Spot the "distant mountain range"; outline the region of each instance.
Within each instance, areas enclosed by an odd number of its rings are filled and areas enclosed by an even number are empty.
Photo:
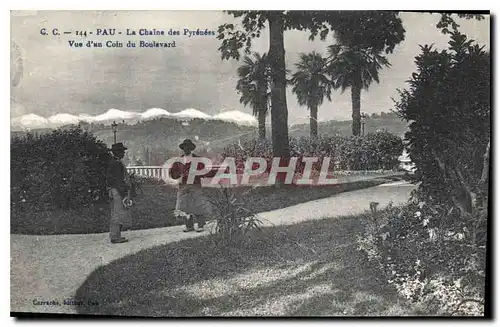
[[[394,114],[386,114],[381,116],[379,115],[370,117],[365,119],[363,128],[365,134],[372,133],[383,130],[390,132],[404,138],[404,134],[408,129],[408,124],[404,122]],[[331,120],[318,123],[318,133],[321,135],[340,135],[347,136],[352,135],[352,120],[342,121]],[[309,136],[309,124],[300,124],[291,126],[289,131],[291,136]]]
[[[118,124],[117,133],[117,142],[123,142],[129,148],[127,160],[131,164],[138,163],[149,165],[161,165],[166,159],[179,154],[178,144],[185,138],[191,138],[197,145],[197,151],[200,155],[215,156],[229,143],[257,136],[257,128],[255,118],[247,114],[237,111],[224,112],[214,116],[210,116],[195,109],[188,109],[172,114],[162,109],[154,108],[141,113],[133,113],[112,109],[101,115],[95,116],[76,116],[65,114],[60,114],[52,116],[47,119],[34,115],[27,115],[18,120],[18,129],[13,128],[11,135],[22,135],[29,131],[39,134],[46,133],[57,127],[64,128],[78,124],[84,129],[92,133],[98,138],[110,146],[113,142],[113,133],[110,125],[114,120]],[[394,114],[384,114],[368,117],[364,123],[365,134],[381,130],[385,130],[402,137],[407,129],[407,124],[403,122]],[[319,135],[340,135],[347,136],[351,135],[351,121],[327,121],[318,123]],[[290,125],[289,132],[292,137],[309,136],[309,124]],[[267,136],[271,136],[271,129],[268,125]]]
[[[142,113],[126,111],[115,109],[110,109],[106,112],[100,115],[94,116],[83,114],[77,116],[65,113],[60,113],[46,118],[33,114],[29,114],[18,117],[11,118],[11,129],[15,131],[31,130],[51,128],[55,128],[67,125],[72,125],[80,123],[101,124],[110,124],[114,121],[129,124],[135,124],[140,121],[144,121],[164,117],[170,117],[182,120],[191,119],[219,120],[223,121],[232,122],[243,125],[248,125],[252,126],[257,124],[256,118],[251,115],[236,110],[223,112],[213,116],[207,114],[193,108],[189,108],[176,113],[171,113],[166,110],[158,108],[151,108]]]

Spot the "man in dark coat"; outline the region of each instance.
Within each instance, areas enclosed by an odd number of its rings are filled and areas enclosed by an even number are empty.
[[[123,227],[127,225],[130,226],[131,220],[131,214],[129,209],[125,207],[123,200],[129,198],[131,189],[130,180],[122,160],[127,149],[122,143],[117,143],[112,145],[111,151],[112,157],[109,163],[107,171],[107,183],[111,204],[110,235],[111,243],[123,243],[128,241],[125,237],[121,237],[121,231]]]

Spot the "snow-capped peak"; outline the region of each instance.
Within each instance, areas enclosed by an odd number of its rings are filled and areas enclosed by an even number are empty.
[[[13,119],[12,123],[18,125],[23,128],[31,129],[42,128],[46,128],[49,126],[49,122],[46,118],[39,116],[35,114],[29,114],[18,117],[17,117]]]
[[[83,114],[75,115],[64,113],[59,113],[51,116],[47,119],[35,114],[29,114],[11,118],[11,127],[26,129],[49,128],[55,128],[67,125],[75,125],[81,122],[91,123],[108,124],[114,121],[120,122],[125,121],[129,123],[133,123],[142,120],[146,120],[158,117],[170,117],[186,121],[193,119],[216,119],[243,125],[256,125],[257,121],[255,117],[249,114],[236,110],[222,112],[214,116],[209,115],[199,110],[193,108],[189,108],[173,114],[161,108],[151,108],[141,113],[135,112],[125,111],[113,108],[100,115],[94,116]]]
[[[74,115],[62,113],[59,113],[48,118],[48,122],[52,125],[60,126],[63,125],[74,125],[79,123],[80,121],[79,117],[78,117]]]
[[[233,110],[231,111],[226,111],[218,114],[213,117],[215,119],[223,120],[224,121],[233,122],[238,124],[251,125],[256,125],[257,121],[255,117],[249,114],[237,110]]]
[[[166,116],[170,116],[171,114],[166,110],[159,108],[151,108],[141,114],[141,118],[144,119],[148,119],[158,117]]]
[[[110,109],[105,113],[94,117],[94,120],[99,122],[103,121],[114,120],[120,120],[136,118],[140,115],[139,113],[135,112],[124,111],[116,109]]]
[[[80,114],[79,116],[78,114],[78,119],[81,121],[88,123],[92,123],[95,122],[95,117],[91,116],[87,114]]]
[[[211,116],[193,108],[189,108],[173,114],[171,115],[180,118],[189,118],[193,119],[197,118],[202,119],[208,119],[212,118]]]

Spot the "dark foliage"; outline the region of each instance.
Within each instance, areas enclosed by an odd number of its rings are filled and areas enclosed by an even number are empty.
[[[456,32],[460,26],[453,18],[450,13],[442,13],[441,16],[440,20],[437,24],[436,27],[440,29],[443,34],[451,34],[453,30],[455,32]],[[470,19],[483,20],[484,16],[480,14],[466,14],[460,13],[456,15],[460,18],[461,18],[469,20]],[[450,26],[452,30],[451,32],[450,30]]]
[[[378,52],[383,51],[389,54],[394,50],[395,46],[404,40],[405,30],[397,12],[372,11],[280,11],[227,11],[231,15],[242,20],[243,30],[235,30],[235,24],[222,24],[218,30],[218,37],[222,42],[220,49],[223,60],[233,58],[238,60],[240,56],[239,50],[244,48],[246,53],[250,53],[253,38],[260,37],[262,29],[266,26],[268,19],[274,15],[280,14],[283,18],[283,30],[309,30],[311,40],[318,36],[324,41],[332,30],[341,37],[343,44],[355,45],[365,48],[372,48]]]
[[[110,158],[107,146],[92,135],[77,128],[73,128],[66,130],[58,130],[36,137],[30,134],[24,137],[14,137],[11,141],[11,205],[13,210],[27,211],[53,209],[73,209],[107,201],[106,181],[105,180],[106,168]]]
[[[365,220],[365,234],[358,238],[359,249],[365,251],[369,260],[377,264],[390,284],[394,285],[400,294],[412,301],[419,304],[428,315],[480,315],[484,313],[485,275],[485,247],[472,245],[474,222],[461,219],[449,215],[447,206],[414,201],[401,208],[389,208],[380,212],[373,213],[371,219]],[[481,213],[473,212],[474,220],[480,220]]]
[[[440,25],[443,29],[451,23],[453,30],[448,50],[438,51],[427,45],[421,47],[422,53],[416,57],[417,71],[408,82],[411,88],[400,92],[401,100],[395,104],[401,117],[411,123],[406,134],[409,154],[417,169],[414,180],[421,183],[408,205],[402,208],[390,208],[383,213],[373,213],[373,224],[368,224],[364,237],[359,239],[360,248],[366,252],[370,260],[378,262],[398,291],[413,301],[423,304],[429,313],[452,315],[484,315],[488,201],[488,184],[490,165],[490,54],[457,30],[458,25],[444,17]]]
[[[455,32],[451,37],[448,50],[438,51],[427,45],[421,47],[422,53],[416,57],[417,73],[412,74],[409,90],[400,91],[401,100],[395,104],[402,118],[410,122],[410,131],[406,133],[410,157],[417,167],[417,181],[422,182],[420,188],[423,194],[457,207],[463,212],[471,212],[472,200],[469,195],[480,191],[479,183],[484,170],[488,170],[489,165],[484,166],[490,135],[490,54],[471,40],[467,40],[465,35]]]
[[[352,136],[348,137],[341,136],[329,137],[324,136],[312,139],[309,137],[290,138],[291,157],[319,157],[318,164],[314,164],[313,168],[319,171],[324,157],[330,157],[330,168],[337,170],[389,170],[397,168],[399,163],[398,158],[402,153],[403,149],[403,142],[401,138],[393,134],[386,132],[369,133],[366,137],[356,137]],[[230,144],[225,148],[222,154],[223,157],[234,157],[238,162],[243,163],[248,157],[262,157],[269,158],[268,169],[273,157],[272,147],[269,141],[258,140],[254,139]]]

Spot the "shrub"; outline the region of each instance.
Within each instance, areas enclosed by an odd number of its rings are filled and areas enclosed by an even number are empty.
[[[319,157],[319,162],[312,166],[317,170],[321,169],[321,164],[324,157],[330,157],[330,169],[343,170],[389,170],[397,168],[399,163],[398,158],[401,154],[403,150],[403,143],[401,138],[393,134],[386,132],[369,133],[366,137],[345,137],[341,136],[329,137],[324,136],[313,139],[306,137],[290,138],[291,157]],[[228,145],[223,151],[223,157],[233,157],[243,163],[248,157],[262,157],[269,158],[268,163],[270,163],[273,156],[272,145],[270,141],[266,140],[252,139],[254,140],[238,141]]]
[[[213,215],[215,222],[212,232],[212,237],[216,244],[220,246],[233,245],[237,245],[246,240],[243,238],[250,236],[254,232],[261,232],[260,226],[262,223],[253,212],[244,206],[242,202],[238,200],[234,192],[230,188],[220,187],[215,194],[212,194],[208,199],[212,206],[213,210]]]
[[[15,137],[11,139],[11,210],[25,212],[56,209],[71,209],[85,207],[90,205],[107,201],[106,180],[106,169],[110,158],[106,145],[87,132],[83,132],[80,128],[76,127],[66,130],[58,130],[36,137],[30,134],[24,137]]]
[[[456,224],[451,216],[443,219],[446,215],[444,208],[422,202],[412,202],[401,208],[391,208],[372,214],[372,219],[365,221],[365,234],[358,236],[358,249],[366,253],[369,260],[377,264],[385,274],[389,284],[393,284],[400,294],[409,300],[420,304],[427,314],[445,314],[480,315],[484,314],[484,305],[485,247],[475,247],[471,232],[471,226]],[[476,217],[482,213],[476,212]]]
[[[408,152],[417,169],[414,180],[420,184],[410,203],[402,209],[388,209],[367,225],[364,235],[358,239],[360,249],[367,253],[369,259],[377,263],[387,274],[389,283],[393,283],[400,293],[411,300],[423,304],[428,313],[445,314],[484,315],[485,270],[486,260],[485,252],[488,210],[488,195],[490,132],[490,55],[456,30],[451,35],[449,50],[438,51],[429,46],[421,47],[422,53],[416,57],[417,71],[411,77],[409,90],[400,91],[401,100],[395,104],[400,116],[411,123],[410,130],[405,136],[408,143]]]
[[[473,193],[480,193],[486,181],[482,180],[482,175],[490,169],[486,158],[489,154],[490,124],[490,54],[456,30],[451,37],[448,50],[438,51],[427,45],[421,47],[422,53],[416,57],[417,71],[408,82],[410,86],[408,90],[399,91],[401,99],[396,104],[400,116],[411,123],[405,137],[408,142],[408,152],[417,169],[415,176],[417,182],[421,182],[422,195],[437,202],[444,203],[465,213],[471,210]]]
[[[364,153],[365,157],[363,164],[368,168],[365,169],[370,170],[382,169],[389,170],[398,167],[399,163],[398,157],[403,153],[403,143],[401,138],[391,133],[382,131],[380,132],[367,134],[365,142],[363,144],[365,149]]]
[[[136,184],[139,185],[139,189],[141,185],[164,185],[165,181],[161,178],[160,177],[146,176],[137,175],[133,173],[129,174],[132,184]]]

